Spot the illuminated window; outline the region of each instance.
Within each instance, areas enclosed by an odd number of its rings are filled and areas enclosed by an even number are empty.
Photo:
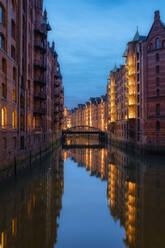
[[[157,38],[156,41],[156,49],[159,49],[159,38]]]
[[[15,102],[16,102],[16,91],[17,90],[13,89],[12,94],[12,101]]]
[[[7,111],[5,107],[4,106],[1,110],[1,122],[2,128],[7,128]]]
[[[32,115],[28,114],[27,121],[27,125],[30,130],[31,127],[31,116]]]
[[[17,116],[16,111],[15,109],[12,113],[12,126],[15,130],[17,127]]]

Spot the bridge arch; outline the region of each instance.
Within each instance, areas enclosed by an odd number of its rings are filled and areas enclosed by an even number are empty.
[[[93,132],[91,131],[97,132],[95,131],[100,132],[102,132],[102,130],[98,128],[84,125],[82,126],[75,126],[65,130],[66,131],[86,131],[89,132],[87,131]]]

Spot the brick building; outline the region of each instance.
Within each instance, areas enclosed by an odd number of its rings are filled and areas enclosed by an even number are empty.
[[[136,33],[132,41],[128,43],[125,51],[123,55],[125,59],[125,64],[119,68],[115,68],[110,73],[109,80],[109,84],[107,88],[108,102],[108,126],[110,137],[111,139],[124,144],[134,144],[149,149],[159,150],[163,149],[165,142],[165,85],[162,83],[165,78],[165,59],[164,61],[165,53],[165,26],[160,19],[159,11],[156,11],[153,25],[148,35],[146,36],[140,36],[138,30]]]
[[[13,161],[14,156],[19,157],[23,157],[31,151],[46,147],[52,139],[53,135],[62,128],[63,122],[63,106],[64,92],[62,84],[62,77],[60,71],[60,66],[58,62],[58,56],[56,52],[54,43],[50,47],[47,37],[48,33],[51,29],[48,21],[46,9],[43,14],[43,0],[37,0],[34,1],[30,0],[25,1],[19,0],[6,1],[0,0],[0,75],[0,142],[0,164],[8,163]],[[58,113],[56,113],[56,107],[58,104]]]
[[[85,126],[87,126],[99,129],[103,131],[107,130],[108,122],[107,113],[108,109],[107,102],[107,96],[100,96],[102,97],[90,98],[90,100],[84,104],[79,104],[76,108],[72,109],[68,114],[66,113],[69,119],[70,117],[70,127]],[[66,125],[65,123],[65,127],[66,129]]]

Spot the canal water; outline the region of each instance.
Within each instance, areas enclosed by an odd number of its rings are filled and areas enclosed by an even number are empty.
[[[165,162],[163,158],[152,156],[143,157],[137,156],[123,152],[114,147],[104,148],[84,148],[80,149],[75,149],[66,150],[58,149],[41,161],[36,162],[35,166],[28,168],[26,172],[14,179],[0,184],[0,248],[92,248],[118,248],[122,247],[139,248],[165,248],[165,231],[164,227],[165,219]]]

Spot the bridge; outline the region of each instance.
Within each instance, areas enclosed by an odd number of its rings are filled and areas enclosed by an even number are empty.
[[[88,138],[88,141],[89,141],[90,138],[96,138],[97,142],[98,140],[97,144],[92,144],[92,146],[99,145],[99,146],[105,143],[106,143],[106,136],[107,138],[106,132],[103,131],[97,128],[89,126],[76,126],[62,131],[62,140],[63,146],[72,147],[88,146],[91,146],[91,144],[87,143],[89,144],[81,144],[80,142],[82,137]],[[77,140],[75,139],[78,138]]]

